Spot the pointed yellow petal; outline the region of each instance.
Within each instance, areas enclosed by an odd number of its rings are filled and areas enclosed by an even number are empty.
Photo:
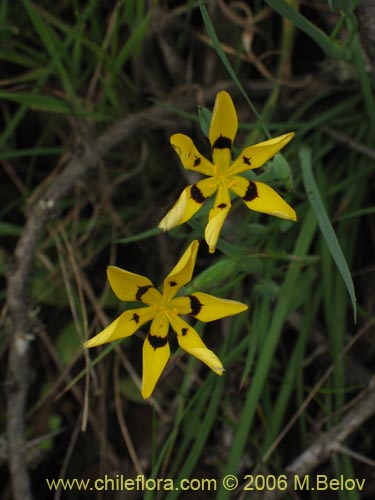
[[[232,175],[240,173],[250,169],[255,169],[263,165],[287,144],[288,144],[295,134],[296,133],[292,132],[257,144],[246,148],[242,152],[230,167],[228,173]]]
[[[255,211],[272,215],[285,219],[296,221],[297,217],[295,211],[290,206],[290,205],[281,198],[274,189],[263,183],[250,181],[240,176],[233,176],[233,182],[230,189],[239,196],[250,209]]]
[[[168,301],[172,300],[172,299],[180,288],[191,281],[199,245],[199,241],[194,240],[185,251],[176,265],[165,279],[163,283],[163,297]]]
[[[247,305],[237,301],[220,298],[200,292],[196,292],[186,297],[177,297],[171,302],[171,306],[177,309],[180,314],[192,316],[203,322],[208,322],[220,319],[229,316],[238,314],[248,309]]]
[[[209,253],[214,253],[216,249],[216,245],[223,225],[228,214],[230,207],[221,210],[219,209],[212,209],[210,212],[210,220],[205,229],[205,239],[209,248]]]
[[[158,227],[165,231],[167,231],[188,220],[198,211],[202,204],[197,204],[192,200],[188,203],[190,196],[190,191],[192,186],[189,186],[183,190],[177,201],[160,222],[158,225]]]
[[[170,322],[173,329],[177,335],[178,342],[181,348],[204,363],[218,375],[222,375],[224,369],[222,363],[213,351],[209,350],[197,333],[189,324],[179,317],[175,315],[170,315]]]
[[[209,138],[212,148],[214,148],[217,141],[224,142],[223,138],[230,142],[229,148],[231,147],[237,133],[238,123],[236,111],[232,100],[229,94],[224,91],[222,91],[217,94],[213,111],[209,132]]]
[[[154,287],[151,281],[146,277],[127,271],[115,266],[108,266],[107,271],[107,276],[113,291],[120,300],[127,301],[141,301],[147,304],[156,304],[160,303],[160,294]]]
[[[102,331],[92,338],[84,343],[84,348],[90,348],[130,336],[134,333],[145,323],[151,320],[155,315],[155,310],[151,307],[146,307],[144,308],[132,309],[124,312],[115,320],[111,323]]]
[[[179,198],[171,210],[167,213],[158,226],[165,231],[167,231],[178,225],[182,224],[190,219],[201,207],[204,203],[215,191],[217,187],[217,183],[210,178],[204,179],[184,189]]]
[[[230,197],[228,188],[224,184],[220,184],[215,201],[214,207],[210,210],[209,215],[209,221],[205,229],[205,239],[209,247],[209,252],[212,253],[215,251],[217,242],[223,225],[226,218],[229,212],[231,205]]]
[[[237,132],[238,122],[236,111],[230,95],[226,91],[222,91],[217,94],[215,102],[209,133],[209,138],[212,150],[213,163],[219,167],[222,172],[229,167],[231,159],[231,148]]]
[[[143,360],[142,395],[145,399],[151,396],[156,384],[160,377],[170,357],[170,350],[167,337],[169,328],[169,322],[164,313],[159,313],[154,319],[151,324],[150,333],[146,338],[143,345]]]
[[[214,168],[211,162],[201,155],[195,146],[191,138],[183,134],[174,134],[170,139],[171,144],[180,158],[181,162],[185,169],[189,169],[210,176],[214,175]]]
[[[111,341],[120,338],[115,334],[117,333],[118,335],[119,329],[117,328],[119,323],[120,317],[118,317],[112,322],[103,330],[83,344],[85,348],[89,348],[104,344]]]

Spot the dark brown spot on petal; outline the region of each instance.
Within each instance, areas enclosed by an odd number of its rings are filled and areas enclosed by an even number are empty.
[[[147,337],[148,340],[150,344],[155,350],[159,348],[163,347],[167,344],[168,340],[167,337],[161,337],[149,334]]]
[[[182,328],[181,332],[182,336],[185,336],[187,334],[188,330],[188,328]]]
[[[169,280],[169,284],[172,288],[173,287],[177,286],[177,282],[173,280],[171,280],[170,282]]]
[[[258,195],[257,188],[255,183],[251,181],[249,181],[249,185],[248,186],[245,194],[242,198],[245,202],[249,202],[258,197]]]
[[[137,325],[139,322],[140,317],[139,316],[137,313],[134,313],[132,318],[133,322],[134,320]]]
[[[191,311],[189,314],[189,315],[196,316],[200,312],[202,308],[202,304],[201,303],[197,297],[193,295],[189,295]]]
[[[191,198],[196,202],[200,204],[204,203],[205,202],[207,198],[203,195],[202,191],[198,188],[196,184],[192,185],[190,190],[191,194]]]
[[[151,285],[147,285],[145,286],[139,286],[136,295],[136,300],[140,301],[142,300],[142,296],[152,287]]]
[[[222,203],[218,205],[217,208],[223,209],[228,206],[227,205],[226,203]]]
[[[212,149],[230,149],[232,144],[232,143],[231,139],[220,135],[213,144]]]
[[[196,156],[193,166],[195,167],[199,166],[201,162],[201,158],[197,157]]]
[[[249,166],[251,166],[251,163],[250,158],[243,156],[242,158],[244,163]]]

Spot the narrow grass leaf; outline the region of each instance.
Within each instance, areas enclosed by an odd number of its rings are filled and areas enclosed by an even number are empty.
[[[116,241],[119,243],[130,243],[147,239],[163,232],[160,228],[156,227],[155,226],[154,228],[141,232],[131,236],[125,238],[121,238]]]
[[[165,458],[166,454],[170,452],[170,447],[173,446],[175,439],[175,434],[183,423],[184,419],[188,416],[190,411],[194,411],[199,413],[203,412],[206,413],[206,409],[208,405],[207,401],[211,398],[212,390],[212,381],[216,378],[214,374],[209,375],[210,383],[209,381],[201,386],[197,392],[190,397],[185,399],[181,402],[181,408],[178,417],[175,419],[173,427],[162,447],[158,452],[157,457],[157,461],[154,465],[151,472],[150,476],[153,480],[158,477],[160,469]],[[181,397],[188,392],[191,383],[188,379],[191,375],[191,370],[188,368],[197,361],[191,357],[188,362],[188,366],[184,380],[180,390]],[[177,464],[177,469],[179,473],[181,470],[180,462],[178,458],[179,452],[184,446],[183,442],[179,443],[178,452],[174,460],[174,465]],[[144,495],[144,500],[153,500],[154,496],[152,490],[147,490]],[[174,476],[173,467],[170,472],[172,476]],[[184,455],[183,460],[185,464],[186,461]]]
[[[294,25],[304,32],[319,45],[328,56],[335,58],[349,60],[349,52],[339,45],[315,25],[302,15],[285,0],[265,0],[267,4],[284,18],[287,18]]]
[[[47,21],[51,27],[54,27],[64,35],[64,43],[63,45],[65,50],[70,44],[76,37],[76,30],[80,28],[80,24],[73,28],[69,24],[64,22],[59,16],[52,14],[38,5],[38,11],[45,21]],[[94,42],[89,38],[82,35],[81,40],[84,46],[88,48],[95,56],[98,60],[102,61],[104,59],[105,55],[102,47]],[[82,19],[86,18],[83,14]]]
[[[35,61],[27,55],[22,54],[18,51],[7,48],[2,47],[0,50],[0,59],[6,61],[28,68],[33,68],[35,65]]]
[[[15,131],[27,112],[27,106],[23,104],[14,112],[9,121],[4,128],[0,136],[0,148],[3,148],[6,143],[9,139],[13,137]],[[0,98],[1,100],[1,95]]]
[[[21,106],[17,112],[17,120],[12,121],[4,132],[8,139],[10,131],[14,129],[22,118],[27,108],[59,114],[72,114],[72,107],[69,103],[52,96],[32,93],[14,92],[16,93],[0,91],[0,99],[6,100],[20,104],[26,107],[26,108]],[[98,112],[82,111],[76,111],[76,116],[89,117],[97,120],[108,121],[108,116]],[[5,143],[4,134],[0,138],[0,144]]]
[[[22,228],[13,224],[8,223],[0,221],[0,235],[3,236],[19,236],[22,232]]]
[[[367,208],[360,209],[347,213],[346,213],[341,216],[340,215],[339,221],[342,221],[347,220],[353,218],[357,218],[361,217],[365,215],[375,214],[375,207],[365,207]]]
[[[245,99],[250,107],[253,113],[261,125],[267,137],[271,137],[266,126],[251,100],[249,98],[246,92],[238,78],[223,49],[218,38],[215,30],[208,13],[207,9],[203,0],[198,0],[198,3],[202,16],[208,35],[216,51],[224,66],[235,83],[243,95]]]
[[[272,452],[272,444],[277,435],[281,430],[291,398],[295,390],[295,386],[298,382],[298,379],[302,380],[302,370],[307,340],[312,328],[321,300],[321,291],[317,288],[315,295],[310,297],[310,301],[305,302],[305,309],[301,318],[301,323],[298,330],[298,337],[293,349],[293,351],[289,357],[289,361],[274,405],[265,437],[263,448],[266,453],[263,457],[264,461],[268,460]]]
[[[202,131],[204,135],[208,138],[209,130],[212,117],[212,112],[206,108],[202,106],[198,106],[198,111],[199,123]]]
[[[90,359],[90,368],[93,368],[97,364],[104,358],[120,344],[125,339],[120,339],[122,340],[115,341],[110,344],[101,351],[94,359]],[[83,368],[74,378],[74,379],[69,382],[61,392],[57,395],[55,400],[57,400],[64,394],[68,391],[80,380],[85,376],[87,372],[87,368]]]
[[[299,152],[302,171],[302,175],[305,188],[309,201],[317,219],[320,229],[332,256],[344,281],[351,300],[354,313],[354,322],[356,322],[357,311],[356,310],[356,300],[354,286],[349,269],[338,240],[332,226],[321,198],[311,167],[311,150],[306,147],[302,147]]]
[[[176,481],[178,485],[182,480],[189,477],[198,461],[201,453],[205,445],[215,420],[217,417],[218,408],[223,396],[223,390],[224,378],[220,378],[215,384],[214,388],[212,391],[210,399],[201,424],[196,431],[196,437],[193,443],[178,477]],[[169,500],[173,500],[179,497],[179,490],[173,490],[166,498]]]
[[[52,112],[54,113],[71,114],[72,110],[70,106],[63,101],[52,96],[29,93],[18,92],[16,93],[6,92],[0,91],[0,99],[2,99],[14,102],[25,105],[30,108],[39,110]]]
[[[354,62],[357,69],[361,87],[363,98],[366,106],[366,110],[369,118],[372,130],[373,143],[374,145],[375,133],[375,101],[374,96],[372,92],[371,82],[370,77],[366,69],[366,64],[363,56],[363,52],[358,36],[356,36],[353,41],[354,55]]]
[[[60,51],[58,48],[58,41],[57,36],[51,27],[47,25],[42,17],[36,9],[30,0],[23,0],[24,4],[32,22],[42,42],[50,56],[54,67],[61,78],[62,82],[70,100],[72,101],[72,105],[79,108],[79,102],[76,97],[70,78],[61,61],[61,56]]]
[[[0,160],[8,159],[6,160],[23,157],[46,156],[55,155],[60,155],[63,151],[63,147],[47,147],[45,148],[41,148],[14,150],[10,151],[0,152]]]
[[[146,35],[149,24],[150,19],[150,15],[145,16],[134,30],[122,48],[116,59],[115,68],[116,73],[119,71],[130,57],[138,52],[143,40]]]
[[[261,395],[273,361],[279,338],[281,334],[285,319],[289,311],[292,292],[295,288],[301,270],[299,266],[291,266],[288,271],[280,293],[278,302],[275,310],[273,314],[272,321],[268,332],[265,332],[267,339],[266,345],[260,354],[256,369],[249,388],[236,429],[234,438],[226,465],[224,470],[224,474],[235,474],[238,470],[248,440],[248,436],[255,416],[259,399]],[[294,254],[299,257],[304,257],[308,251],[316,229],[316,222],[311,210],[304,219],[302,229],[295,246]],[[221,500],[225,500],[231,497],[230,491],[219,489],[216,499]]]
[[[334,10],[338,11],[342,10],[345,11],[350,9],[354,9],[357,5],[359,1],[347,0],[327,0],[331,9]]]

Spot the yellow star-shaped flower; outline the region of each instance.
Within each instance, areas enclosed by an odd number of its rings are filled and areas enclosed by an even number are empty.
[[[217,192],[214,207],[210,210],[208,223],[205,229],[205,239],[212,254],[215,250],[220,231],[231,206],[230,191],[241,198],[248,208],[260,212],[296,221],[296,213],[273,189],[264,183],[251,181],[238,174],[250,169],[255,169],[262,166],[288,143],[294,136],[293,132],[245,148],[235,161],[231,164],[231,147],[235,138],[238,126],[236,111],[231,98],[227,92],[222,91],[217,94],[209,132],[209,139],[212,150],[212,163],[199,153],[193,142],[188,136],[181,134],[174,134],[169,140],[179,156],[184,168],[204,174],[208,177],[184,189],[176,203],[159,224],[159,227],[166,231],[189,220],[200,208],[208,198]]]
[[[146,306],[125,311],[102,331],[84,344],[86,348],[93,347],[132,335],[146,322],[151,321],[150,330],[143,344],[143,369],[142,394],[144,398],[150,397],[160,376],[164,369],[170,356],[170,350],[168,342],[168,334],[170,325],[176,334],[180,347],[203,362],[217,374],[221,376],[224,370],[222,363],[214,353],[208,349],[193,327],[179,316],[186,315],[204,322],[208,322],[219,319],[245,311],[249,307],[240,302],[219,298],[200,292],[181,297],[176,297],[177,291],[191,280],[195,264],[199,243],[195,240],[188,247],[176,265],[165,279],[163,283],[162,294],[157,290],[149,279],[114,266],[109,266],[107,270],[108,278],[112,289],[119,299],[125,301],[141,301]]]

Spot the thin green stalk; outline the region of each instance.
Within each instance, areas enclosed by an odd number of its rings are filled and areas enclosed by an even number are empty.
[[[290,300],[292,291],[295,287],[301,271],[300,267],[292,265],[289,269],[280,292],[279,298],[267,336],[267,343],[260,355],[255,373],[245,401],[230,453],[224,471],[224,475],[229,474],[236,474],[240,466],[241,459],[255,415],[258,402],[271,367],[287,313],[290,307]],[[312,212],[310,211],[303,221],[301,231],[295,246],[294,253],[297,257],[304,257],[307,253],[316,230],[316,221]],[[224,500],[230,497],[230,492],[220,489],[218,493],[218,500]]]
[[[275,83],[272,89],[272,91],[262,109],[261,118],[264,123],[269,123],[279,98],[282,85],[282,82],[289,77],[289,73],[290,61],[295,31],[294,26],[287,18],[283,18],[282,25],[280,56],[279,64]],[[255,143],[259,138],[259,131],[257,127],[246,140],[246,143],[251,144]],[[298,10],[299,0],[290,0],[292,7]]]
[[[305,146],[300,149],[300,159],[304,184],[309,200],[311,206],[317,218],[321,232],[325,239],[332,256],[339,270],[344,281],[352,303],[354,318],[354,322],[356,322],[356,299],[353,281],[344,255],[339,242],[333,229],[320,195],[319,191],[312,172],[311,161],[311,150]]]
[[[198,0],[198,3],[207,32],[212,43],[216,51],[224,66],[244,97],[251,109],[264,131],[267,137],[270,137],[270,135],[266,125],[262,118],[257,111],[256,108],[248,96],[239,79],[228,59],[222,47],[210,18],[207,10],[203,0]]]
[[[315,25],[302,15],[291,5],[285,0],[265,0],[267,4],[282,16],[288,19],[297,27],[304,32],[318,44],[327,55],[335,59],[342,59],[349,60],[350,56],[350,51],[343,47],[337,42],[332,39]]]

